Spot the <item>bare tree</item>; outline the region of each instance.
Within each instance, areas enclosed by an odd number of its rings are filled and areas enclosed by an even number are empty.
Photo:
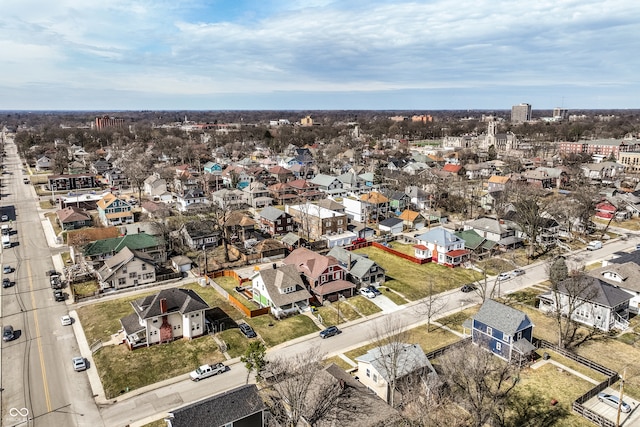
[[[431,327],[431,323],[434,317],[443,312],[446,307],[446,301],[443,295],[435,292],[433,285],[433,279],[429,278],[428,282],[429,290],[429,295],[425,298],[421,300],[420,304],[416,308],[417,312],[427,318],[427,333],[430,332]]]
[[[481,427],[491,422],[507,403],[508,396],[516,386],[519,371],[517,367],[502,360],[476,345],[470,343],[462,347],[446,352],[442,357],[439,364],[442,370],[442,380],[448,385],[449,391],[467,410],[470,415],[469,425]]]
[[[516,184],[509,186],[509,197],[516,212],[514,220],[521,228],[528,238],[529,244],[527,254],[530,259],[535,256],[538,243],[538,238],[547,219],[542,215],[546,210],[546,206],[550,203],[550,199],[546,198],[542,191],[527,184]]]

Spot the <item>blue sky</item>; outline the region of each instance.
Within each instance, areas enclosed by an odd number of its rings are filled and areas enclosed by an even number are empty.
[[[506,109],[525,101],[537,108],[640,108],[640,2],[636,0],[435,0],[431,1],[373,0],[110,0],[1,0],[0,15],[0,109],[132,110],[145,109],[406,109]]]

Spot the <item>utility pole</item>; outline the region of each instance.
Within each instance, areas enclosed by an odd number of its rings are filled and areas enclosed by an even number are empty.
[[[626,368],[625,366],[620,382],[620,389],[618,405],[617,410],[616,427],[620,427],[621,406],[622,408],[623,396],[624,385],[626,374]]]

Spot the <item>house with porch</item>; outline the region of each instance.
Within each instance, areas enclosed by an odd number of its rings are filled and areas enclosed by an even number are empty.
[[[150,257],[142,252],[133,251],[126,247],[114,256],[106,260],[101,268],[97,270],[96,275],[101,290],[115,289],[117,290],[155,282],[156,278],[155,261]]]
[[[417,243],[414,247],[414,256],[419,259],[429,259],[439,264],[451,267],[455,267],[469,260],[469,252],[465,247],[465,241],[450,231],[442,227],[437,227],[416,237]]]
[[[63,209],[56,211],[56,220],[63,230],[73,230],[92,226],[92,218],[86,209],[73,206],[68,206]]]
[[[546,294],[538,296],[540,302],[539,307],[540,311],[553,313],[559,311],[565,316],[570,315],[573,321],[607,332],[613,329],[624,330],[629,327],[629,302],[633,297],[630,293],[608,283],[598,277],[586,276],[579,276],[566,279],[558,283],[557,288]],[[580,281],[579,285],[575,281]]]
[[[590,275],[598,278],[629,293],[632,297],[629,303],[629,312],[638,315],[640,312],[640,282],[636,279],[640,277],[640,264],[633,261],[621,262],[623,263],[613,262],[603,262],[603,266],[593,270],[589,271]],[[632,253],[638,258],[640,254],[636,250]],[[630,258],[628,254],[622,256]]]
[[[272,313],[276,318],[280,318],[305,311],[309,309],[309,302],[311,295],[307,289],[295,265],[285,265],[275,268],[267,268],[256,271],[251,278],[253,298],[261,307],[269,307]]]
[[[345,248],[336,246],[331,249],[327,255],[336,258],[347,271],[346,278],[360,287],[369,285],[380,286],[385,283],[385,270],[374,261],[368,258],[345,249]]]
[[[305,248],[297,248],[282,261],[286,265],[294,265],[302,276],[305,284],[312,295],[321,303],[326,300],[334,302],[338,300],[339,296],[348,297],[353,296],[356,285],[346,279],[347,271],[339,262],[336,258],[322,255]]]
[[[205,193],[202,189],[189,189],[183,193],[176,195],[176,205],[177,209],[181,212],[185,212],[201,210],[207,209],[210,203]]]
[[[409,209],[406,209],[397,217],[403,221],[403,228],[406,230],[414,230],[419,229],[425,227],[426,223],[426,218],[419,212],[414,211]]]
[[[504,360],[519,363],[525,362],[536,348],[532,343],[534,325],[526,313],[488,298],[483,304],[479,310],[471,319],[471,334],[473,343],[491,352]]]
[[[268,188],[262,182],[254,181],[244,188],[242,190],[244,194],[244,199],[245,203],[253,208],[260,209],[273,204],[273,199],[270,195]]]
[[[97,211],[100,222],[105,226],[117,226],[125,224],[130,224],[134,222],[134,215],[132,209],[132,205],[123,199],[116,196],[112,193],[107,193],[97,202]]]
[[[125,342],[130,350],[138,347],[170,342],[180,338],[187,338],[192,339],[201,336],[205,333],[205,313],[209,306],[195,291],[188,289],[173,288],[162,290],[158,293],[137,299],[131,302],[134,313],[120,319],[125,335]]]
[[[186,221],[178,231],[182,241],[185,245],[194,250],[201,250],[204,248],[218,247],[220,243],[221,233],[218,226],[214,220],[198,220],[196,221]]]
[[[511,226],[511,222],[488,217],[484,217],[465,223],[463,228],[465,231],[472,230],[476,232],[480,236],[490,241],[496,242],[498,246],[504,249],[514,249],[523,245],[523,238],[516,236],[516,229]]]
[[[165,179],[160,177],[156,172],[145,179],[143,185],[143,192],[147,195],[151,197],[158,196],[158,197],[167,192],[167,183]]]
[[[294,231],[294,222],[292,217],[290,214],[272,206],[268,206],[260,211],[258,215],[258,222],[261,230],[272,236],[284,234]]]

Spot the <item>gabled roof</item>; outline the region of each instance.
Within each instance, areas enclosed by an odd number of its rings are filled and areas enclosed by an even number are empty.
[[[182,315],[197,311],[205,310],[209,308],[208,304],[193,290],[180,288],[163,289],[157,294],[151,295],[132,301],[131,304],[141,319],[148,319],[162,315],[160,301],[166,299],[167,313],[178,312]]]
[[[372,267],[377,265],[374,261],[368,258],[352,252],[338,246],[334,246],[327,255],[335,258],[348,269],[349,274],[357,278],[362,278],[370,271]],[[378,268],[382,268],[378,266]]]
[[[462,168],[462,166],[460,165],[450,164],[446,164],[442,169],[442,171],[451,173],[455,174],[459,173]]]
[[[467,230],[465,231],[456,232],[455,235],[465,241],[465,247],[474,250],[481,246],[485,241],[486,239],[478,234],[475,230]]]
[[[233,211],[228,217],[224,224],[225,227],[231,227],[235,226],[246,227],[252,227],[256,225],[255,221],[241,211]]]
[[[100,281],[105,282],[122,267],[127,264],[135,258],[137,258],[149,264],[155,265],[155,261],[150,257],[145,254],[138,251],[133,251],[126,247],[112,257],[106,260],[103,265],[97,272],[98,277]]]
[[[307,290],[295,265],[284,265],[275,269],[271,268],[262,269],[256,274],[261,275],[269,297],[275,306],[280,307],[300,301],[309,299],[311,296]],[[283,293],[282,290],[291,287],[295,289],[293,292]]]
[[[360,196],[360,200],[371,204],[379,204],[388,203],[389,201],[390,200],[381,193],[376,191],[372,191],[369,193],[363,194]]]
[[[131,205],[127,202],[122,199],[119,198],[113,194],[109,192],[104,195],[97,203],[97,207],[103,210],[107,209],[110,206],[117,201],[118,201],[124,205],[130,207]]]
[[[319,207],[334,211],[340,212],[344,212],[345,208],[345,206],[339,203],[332,199],[323,199],[316,202]]]
[[[396,378],[401,378],[419,369],[426,368],[431,372],[435,372],[432,366],[421,347],[417,344],[393,343],[383,346],[374,348],[370,350],[364,355],[356,358],[356,361],[370,364],[383,378],[385,381],[390,382],[391,376],[395,373]],[[394,372],[388,372],[388,368],[392,368],[389,363],[385,363],[383,359],[390,357],[391,354],[398,352]],[[402,349],[398,351],[398,346]]]
[[[483,217],[466,223],[465,226],[474,229],[479,230],[486,231],[500,235],[510,230],[510,227],[505,223],[493,218]]]
[[[189,221],[184,223],[184,227],[187,234],[192,238],[205,237],[214,235],[219,233],[217,225],[215,221],[211,220],[201,220],[197,221]]]
[[[73,206],[69,206],[65,208],[57,211],[56,213],[61,223],[80,221],[84,221],[91,220],[91,217],[85,209]]]
[[[288,255],[283,261],[284,264],[295,265],[300,273],[304,274],[309,277],[314,278],[319,277],[330,266],[339,264],[338,260],[333,257],[325,256],[317,253],[305,248],[297,248]]]
[[[417,236],[418,240],[430,242],[436,244],[440,246],[447,246],[457,241],[462,240],[452,232],[442,227],[437,227]]]
[[[272,206],[268,206],[260,211],[259,216],[269,221],[276,221],[280,218],[284,216],[290,216],[289,214],[279,209]]]
[[[490,183],[505,184],[509,182],[510,178],[509,176],[502,176],[494,175],[490,177],[488,181]]]
[[[580,286],[579,298],[587,302],[593,303],[607,307],[612,308],[616,307],[633,298],[631,294],[598,278],[589,276],[583,276],[580,280],[585,280],[585,284]],[[565,295],[569,293],[568,286],[570,286],[570,281],[575,279],[569,278],[558,283],[558,292]]]
[[[170,412],[171,422],[172,427],[213,427],[223,426],[251,415],[266,410],[266,406],[258,394],[258,390],[256,384],[247,384],[207,398],[203,400],[181,407]]]
[[[334,182],[339,180],[335,177],[330,175],[321,174],[319,174],[309,181],[312,183],[318,185],[322,187],[327,187],[334,183]]]
[[[505,305],[493,300],[488,299],[483,304],[478,312],[473,316],[473,320],[480,322],[485,325],[510,336],[514,336],[518,332],[534,325],[524,312]]]
[[[399,224],[403,223],[402,219],[396,218],[391,217],[379,222],[379,225],[392,228],[393,227]]]
[[[421,213],[407,209],[406,209],[397,217],[400,219],[404,221],[413,222],[420,217],[424,218]]]
[[[140,233],[136,234],[131,234],[121,237],[108,239],[98,240],[89,244],[84,248],[83,253],[86,256],[92,256],[105,254],[115,252],[119,252],[122,248],[127,247],[133,250],[140,250],[149,248],[153,248],[161,244],[162,240],[160,237],[151,235],[144,233]]]

